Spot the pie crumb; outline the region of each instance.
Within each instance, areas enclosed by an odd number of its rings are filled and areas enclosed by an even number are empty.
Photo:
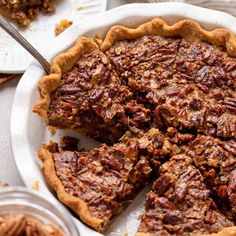
[[[76,9],[77,9],[77,11],[83,10],[84,8],[85,7],[81,4],[79,4]]]
[[[57,36],[63,32],[65,30],[70,27],[73,23],[73,22],[66,19],[62,19],[59,24],[56,24],[55,29],[55,35]]]
[[[49,126],[48,129],[50,133],[52,136],[55,135],[56,131],[54,127]]]
[[[39,191],[40,185],[39,186],[39,181],[35,181],[32,185],[32,189],[33,189],[37,191]]]
[[[126,234],[125,232],[123,236],[128,236],[128,235],[127,231]]]

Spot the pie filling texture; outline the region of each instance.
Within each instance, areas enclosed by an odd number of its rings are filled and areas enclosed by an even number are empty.
[[[160,36],[145,36],[129,41],[116,42],[105,54],[96,48],[91,52],[82,56],[76,63],[72,70],[62,75],[61,85],[51,96],[51,101],[48,112],[49,125],[59,128],[85,129],[88,135],[102,141],[113,143],[119,139],[130,126],[147,130],[152,126],[162,129],[173,127],[185,132],[200,133],[223,138],[236,138],[236,85],[235,81],[236,73],[236,59],[229,56],[222,49],[203,42],[199,43],[189,42],[184,39],[165,38]]]
[[[25,27],[25,26],[29,25],[30,22],[35,19],[40,12],[46,13],[50,13],[54,12],[54,6],[53,4],[54,0],[0,0],[0,14],[4,15],[4,16],[14,20],[21,26]]]
[[[76,139],[69,137],[64,137],[61,145],[52,143],[42,148],[39,152],[39,156],[45,163],[50,160],[55,168],[55,173],[62,185],[66,193],[80,199],[85,202],[88,214],[92,217],[100,220],[100,224],[94,227],[99,231],[103,232],[112,221],[130,202],[136,195],[140,189],[148,183],[150,179],[150,175],[153,169],[157,170],[161,163],[169,156],[179,152],[177,146],[167,137],[157,129],[152,129],[146,133],[139,132],[139,133],[134,132],[123,137],[123,141],[112,146],[108,146],[104,144],[90,151],[78,152],[76,144]],[[46,176],[51,174],[45,166],[44,171]],[[75,211],[80,215],[83,210],[77,208]],[[83,220],[87,223],[87,219],[81,216]],[[45,152],[49,155],[45,159]],[[153,175],[156,173],[153,170]]]
[[[224,142],[218,139],[215,139],[209,136],[199,136],[192,142],[190,144],[186,150],[186,152],[192,159],[195,165],[200,171],[205,179],[205,183],[212,192],[214,194],[216,202],[221,206],[221,210],[228,216],[228,218],[236,222],[236,161],[235,157],[236,153],[236,141],[234,140],[224,141]]]
[[[49,125],[59,128],[64,128],[83,129],[90,136],[101,141],[108,143],[113,143],[119,139],[125,132],[129,126],[145,129],[149,127],[151,117],[150,112],[143,104],[137,102],[132,92],[123,80],[120,79],[110,63],[108,57],[95,46],[93,51],[82,56],[76,63],[72,70],[62,75],[62,83],[59,89],[55,90],[52,94],[52,101],[48,113]]]
[[[194,167],[191,158],[185,155],[175,155],[167,162],[160,167],[159,177],[153,184],[151,192],[148,193],[146,201],[146,211],[141,218],[141,223],[138,229],[138,232],[145,232],[157,235],[188,235],[196,233],[208,234],[217,232],[224,227],[234,226],[222,213],[220,213],[210,196],[210,192],[204,183],[203,178],[199,170]]]
[[[177,36],[169,37],[137,34],[120,27],[120,31],[115,28],[110,30],[110,36],[118,35],[118,42],[111,43],[111,47],[100,47],[91,39],[81,39],[82,46],[71,49],[67,55],[62,54],[54,61],[53,74],[42,79],[39,84],[42,101],[35,106],[35,111],[43,117],[50,127],[79,130],[91,137],[106,143],[95,149],[85,152],[78,152],[70,140],[67,145],[49,144],[40,149],[39,155],[44,164],[44,174],[49,184],[57,193],[59,199],[74,210],[83,221],[100,232],[104,232],[112,221],[147,182],[154,181],[151,192],[147,195],[145,212],[141,217],[137,235],[206,235],[220,232],[220,235],[236,235],[234,224],[236,215],[236,163],[235,159],[236,151],[236,58],[228,55],[226,49],[209,43],[189,40]],[[128,33],[132,39],[122,39],[124,32]],[[187,21],[192,28],[194,23]],[[232,49],[228,42],[227,50]],[[55,74],[59,74],[60,82]],[[163,22],[159,18],[156,22]],[[73,61],[71,66],[69,61]]]

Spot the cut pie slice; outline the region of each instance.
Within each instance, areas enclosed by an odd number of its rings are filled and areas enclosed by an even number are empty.
[[[46,119],[48,125],[58,128],[65,129],[76,129],[85,133],[92,137],[97,139],[103,142],[112,143],[116,141],[128,130],[129,126],[134,126],[141,129],[145,129],[149,128],[150,119],[150,111],[141,104],[137,103],[129,89],[117,75],[113,69],[106,55],[98,49],[98,45],[91,39],[81,37],[70,51],[64,54],[59,55],[55,60],[52,67],[52,75],[43,78],[39,84],[39,89],[41,94],[42,100],[35,106],[34,111],[38,113]]]
[[[236,234],[236,229],[231,221],[230,221],[218,210],[216,205],[212,199],[209,191],[203,181],[203,178],[199,170],[194,167],[191,157],[182,154],[173,156],[171,159],[160,167],[160,174],[158,179],[153,183],[152,190],[147,196],[146,203],[146,211],[141,217],[141,222],[138,231],[137,236],[168,236],[173,235],[177,236],[210,235],[219,235],[223,236]]]
[[[190,144],[186,151],[187,154],[192,158],[194,162],[196,167],[200,170],[204,178],[205,182],[211,191],[218,205],[221,209],[228,217],[230,219],[236,222],[236,140],[232,139],[228,141],[224,141],[214,138],[207,136],[200,136],[190,143]]]
[[[76,212],[82,221],[100,232],[104,232],[113,219],[128,205],[142,187],[147,183],[150,178],[150,174],[154,165],[157,169],[161,162],[168,156],[172,154],[178,153],[178,149],[175,145],[171,145],[167,138],[156,129],[152,129],[148,133],[142,134],[143,133],[135,134],[133,138],[129,133],[123,138],[123,142],[114,145],[110,147],[104,144],[99,147],[87,152],[78,152],[75,148],[74,139],[65,138],[66,144],[59,146],[53,143],[43,147],[39,150],[39,156],[43,163],[43,172],[48,183],[58,196],[59,200]],[[151,159],[156,161],[150,161]]]
[[[49,13],[54,12],[54,0],[13,0],[15,1],[9,0],[0,0],[0,14],[1,14],[8,18],[15,20],[19,25],[24,27],[28,25],[31,21],[35,19],[40,12]]]

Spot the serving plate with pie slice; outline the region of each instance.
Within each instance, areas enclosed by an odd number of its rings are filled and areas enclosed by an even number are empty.
[[[146,162],[145,155],[154,149],[151,144],[155,143],[155,158],[164,157],[172,150],[174,156],[160,168],[160,175],[152,187],[152,192],[147,186],[139,193],[128,207],[115,219],[106,232],[107,235],[135,235],[139,224],[138,235],[151,235],[146,232],[155,231],[172,232],[180,230],[188,232],[193,230],[192,223],[198,227],[196,232],[204,235],[219,231],[222,235],[235,234],[235,228],[213,203],[207,183],[212,184],[215,188],[211,190],[218,199],[222,198],[233,206],[228,218],[233,217],[234,186],[235,176],[232,171],[234,160],[235,119],[234,78],[235,62],[221,49],[207,43],[212,43],[225,47],[228,53],[235,56],[236,47],[234,34],[236,19],[228,14],[180,3],[161,3],[157,4],[133,4],[117,8],[83,21],[70,28],[53,42],[43,54],[51,61],[57,54],[61,53],[53,63],[51,75],[43,78],[45,72],[35,61],[24,74],[16,90],[11,117],[11,136],[13,153],[17,167],[27,187],[31,188],[36,181],[39,185],[39,191],[49,197],[55,197],[55,191],[59,199],[81,217],[82,221],[99,231],[104,231],[107,213],[99,212],[99,207],[104,205],[100,197],[99,181],[112,173],[113,179],[131,177],[124,171],[125,165],[117,173],[116,157],[121,159],[125,155],[133,161],[138,156],[137,166],[140,160],[144,165],[142,170],[146,175],[150,169],[144,167]],[[162,128],[175,125],[175,129],[167,129],[172,141],[160,141],[159,131],[150,129],[151,134],[155,133],[155,138],[149,143],[149,138],[135,129],[131,130],[136,136],[130,140],[126,134],[119,142],[118,146],[128,150],[133,147],[136,152],[115,152],[117,145],[110,148],[103,146],[90,152],[80,152],[73,156],[75,152],[68,151],[65,146],[61,146],[49,141],[59,142],[61,136],[73,136],[80,139],[80,148],[91,149],[98,146],[98,142],[75,131],[63,130],[69,127],[85,131],[91,136],[101,140],[114,142],[113,138],[118,139],[122,133],[121,128],[127,129],[131,126],[142,128],[154,121]],[[197,132],[201,135],[186,147],[172,148],[176,129],[182,132],[190,131],[188,136],[177,135],[181,141],[192,139],[192,134]],[[68,166],[73,173],[77,170],[73,158],[79,158],[85,167],[78,179],[71,181],[75,176],[65,176]],[[91,229],[75,217],[81,235],[100,235],[97,231]],[[105,209],[109,212],[113,203],[116,208],[119,200],[124,196],[115,191],[117,180],[110,192],[116,196],[115,201],[106,196],[109,207]],[[83,195],[81,189],[94,185],[92,195],[97,194],[97,199],[87,200],[89,190]],[[189,201],[193,204],[173,206],[173,193],[178,192],[176,199]],[[132,87],[132,93],[122,93],[123,100],[117,100],[117,94],[126,86]],[[149,206],[140,223],[138,218],[143,212],[146,193]],[[219,177],[216,172],[207,170],[213,166],[223,171],[217,182],[212,181]],[[52,127],[61,128],[53,137],[44,122]],[[75,192],[70,189],[71,183],[76,185],[79,180],[80,192]],[[144,41],[148,47],[146,52],[152,60],[150,65],[145,59]],[[157,83],[153,80],[152,73],[157,73],[163,79]],[[163,66],[163,61],[169,65],[168,71],[177,70],[173,77]],[[216,158],[215,150],[225,156],[225,162]],[[151,168],[158,167],[163,160],[157,159],[152,164]],[[159,109],[151,110],[155,103],[166,103]],[[96,166],[86,166],[86,160],[92,158]],[[93,179],[88,178],[95,169],[100,175]],[[208,113],[201,111],[208,106],[206,98],[215,109],[208,108]],[[78,36],[83,36],[67,53],[62,53],[74,44]],[[130,62],[123,53],[128,52],[134,59]],[[73,107],[77,95],[79,110]],[[106,153],[113,153],[112,159],[102,156]],[[72,86],[75,78],[80,78],[77,82],[80,86]],[[179,85],[176,89],[170,86],[177,80]],[[40,162],[37,153],[43,143],[48,144],[40,149]],[[166,40],[163,36],[182,36]],[[32,110],[43,116],[44,123]],[[162,100],[160,95],[164,90],[166,98]],[[105,84],[101,79],[101,74],[107,79]],[[101,98],[105,107],[98,106]],[[189,103],[186,104],[186,96],[190,94]],[[129,83],[121,82],[116,78],[121,78]],[[133,94],[140,98],[134,102]],[[153,90],[161,92],[156,97]],[[203,143],[208,143],[205,153]],[[42,163],[46,181],[41,171]],[[219,65],[213,64],[224,58]],[[88,100],[86,93],[92,91]],[[205,124],[201,115],[207,117]],[[112,95],[112,99],[106,98],[107,94]],[[152,54],[152,50],[158,50],[157,54]],[[193,76],[189,72],[198,70]],[[42,95],[39,99],[38,86]],[[73,67],[72,73],[65,73]],[[144,114],[154,116],[148,119]],[[177,155],[183,149],[185,154]],[[129,74],[131,64],[133,74]],[[225,78],[221,67],[225,68]],[[199,81],[189,85],[189,81]],[[106,188],[106,180],[101,188]],[[162,218],[162,224],[158,220],[158,216]],[[171,81],[171,85],[166,82],[167,78]],[[48,107],[49,98],[53,101]],[[206,184],[202,181],[207,175]],[[225,228],[221,233],[218,227]],[[157,215],[156,205],[160,207]],[[191,44],[188,40],[198,41]],[[105,40],[101,41],[109,30]],[[128,39],[126,42],[114,42]],[[142,68],[151,68],[148,72]],[[226,28],[218,30],[210,31],[217,28]],[[142,90],[144,86],[149,92]],[[61,81],[61,71],[64,77]],[[105,93],[98,89],[102,87]],[[110,27],[117,24],[122,26]],[[159,47],[152,47],[153,43]],[[177,59],[173,64],[173,57]],[[184,108],[184,113],[179,112]]]
[[[40,51],[44,51],[43,48],[46,47],[49,41],[55,39],[55,29],[56,25],[60,23],[61,20],[66,20],[71,21],[75,24],[80,24],[81,19],[105,11],[107,6],[107,0],[61,0],[55,2],[55,12],[49,13],[39,13],[35,19],[25,27],[22,27],[17,24],[16,21],[8,20],[32,45]],[[0,72],[5,73],[14,73],[18,74],[24,72],[29,65],[32,61],[32,56],[13,39],[2,29],[0,29],[0,34],[1,38],[0,43],[0,51],[1,55],[0,62]]]

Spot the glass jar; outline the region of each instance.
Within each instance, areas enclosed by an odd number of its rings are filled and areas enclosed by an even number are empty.
[[[9,215],[17,215],[22,214],[29,218],[46,225],[47,224],[53,225],[56,228],[61,230],[65,236],[79,236],[79,233],[71,217],[68,212],[60,203],[55,200],[48,201],[40,195],[32,191],[26,189],[22,187],[5,187],[0,189],[0,218]]]

